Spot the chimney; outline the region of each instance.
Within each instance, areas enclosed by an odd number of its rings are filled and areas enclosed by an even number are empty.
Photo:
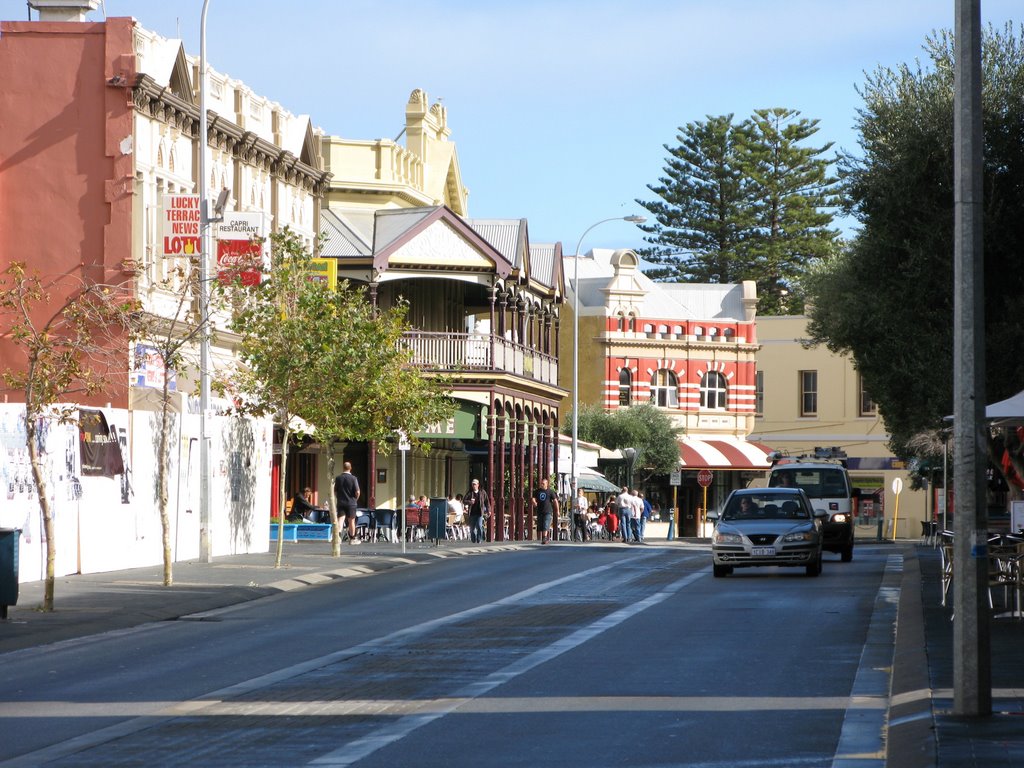
[[[87,20],[87,14],[97,9],[102,0],[29,0],[29,5],[39,13],[39,21],[52,22],[83,22]]]

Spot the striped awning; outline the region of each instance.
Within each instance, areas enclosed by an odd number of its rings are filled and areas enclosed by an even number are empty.
[[[725,469],[768,470],[772,466],[767,456],[773,450],[764,445],[729,436],[701,439],[689,437],[682,438],[679,442],[680,462],[682,469]]]

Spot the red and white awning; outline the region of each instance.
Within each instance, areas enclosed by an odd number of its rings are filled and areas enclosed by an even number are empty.
[[[683,469],[726,469],[767,470],[772,466],[767,457],[772,450],[766,446],[730,436],[722,436],[713,438],[701,439],[686,437],[679,440],[680,463]]]

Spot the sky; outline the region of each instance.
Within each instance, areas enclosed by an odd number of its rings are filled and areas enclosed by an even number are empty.
[[[712,115],[734,114],[740,120],[759,108],[788,107],[821,122],[811,143],[857,153],[856,114],[862,103],[857,90],[869,71],[915,61],[929,32],[953,26],[953,0],[480,0],[209,0],[206,37],[209,66],[238,79],[295,114],[306,114],[328,134],[351,139],[396,138],[403,128],[405,104],[414,88],[445,105],[473,218],[527,218],[531,243],[562,242],[566,251],[643,246],[642,235],[633,224],[611,221],[586,231],[601,219],[646,213],[635,201],[656,199],[647,187],[662,176],[668,146],[678,145],[679,127]],[[189,54],[199,56],[202,0],[104,0],[90,19],[132,15],[145,27],[167,37],[181,37]],[[1024,22],[1024,0],[982,0],[982,22],[998,25]],[[26,20],[26,0],[0,0],[0,19]],[[853,223],[838,221],[839,228],[850,235]]]

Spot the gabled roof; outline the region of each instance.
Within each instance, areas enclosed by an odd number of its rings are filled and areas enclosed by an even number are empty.
[[[373,268],[379,272],[398,266],[419,269],[430,269],[452,271],[460,269],[473,270],[484,266],[495,271],[502,278],[508,277],[514,269],[507,258],[450,209],[444,206],[386,210],[376,210],[373,249]]]
[[[560,242],[552,244],[530,244],[531,277],[540,284],[546,287],[554,289],[558,294],[562,293],[561,279],[562,275],[562,255]]]
[[[530,266],[528,255],[528,239],[526,219],[466,219],[467,223],[502,254],[515,270],[529,278]]]
[[[182,41],[178,39],[166,39],[155,36],[148,45],[142,71],[150,76],[157,84],[167,87],[177,97],[190,104],[196,104],[196,99],[192,85],[191,72]]]
[[[319,254],[324,257],[333,257],[368,256],[372,253],[371,245],[341,216],[332,209],[321,209],[321,229],[325,235]]]

